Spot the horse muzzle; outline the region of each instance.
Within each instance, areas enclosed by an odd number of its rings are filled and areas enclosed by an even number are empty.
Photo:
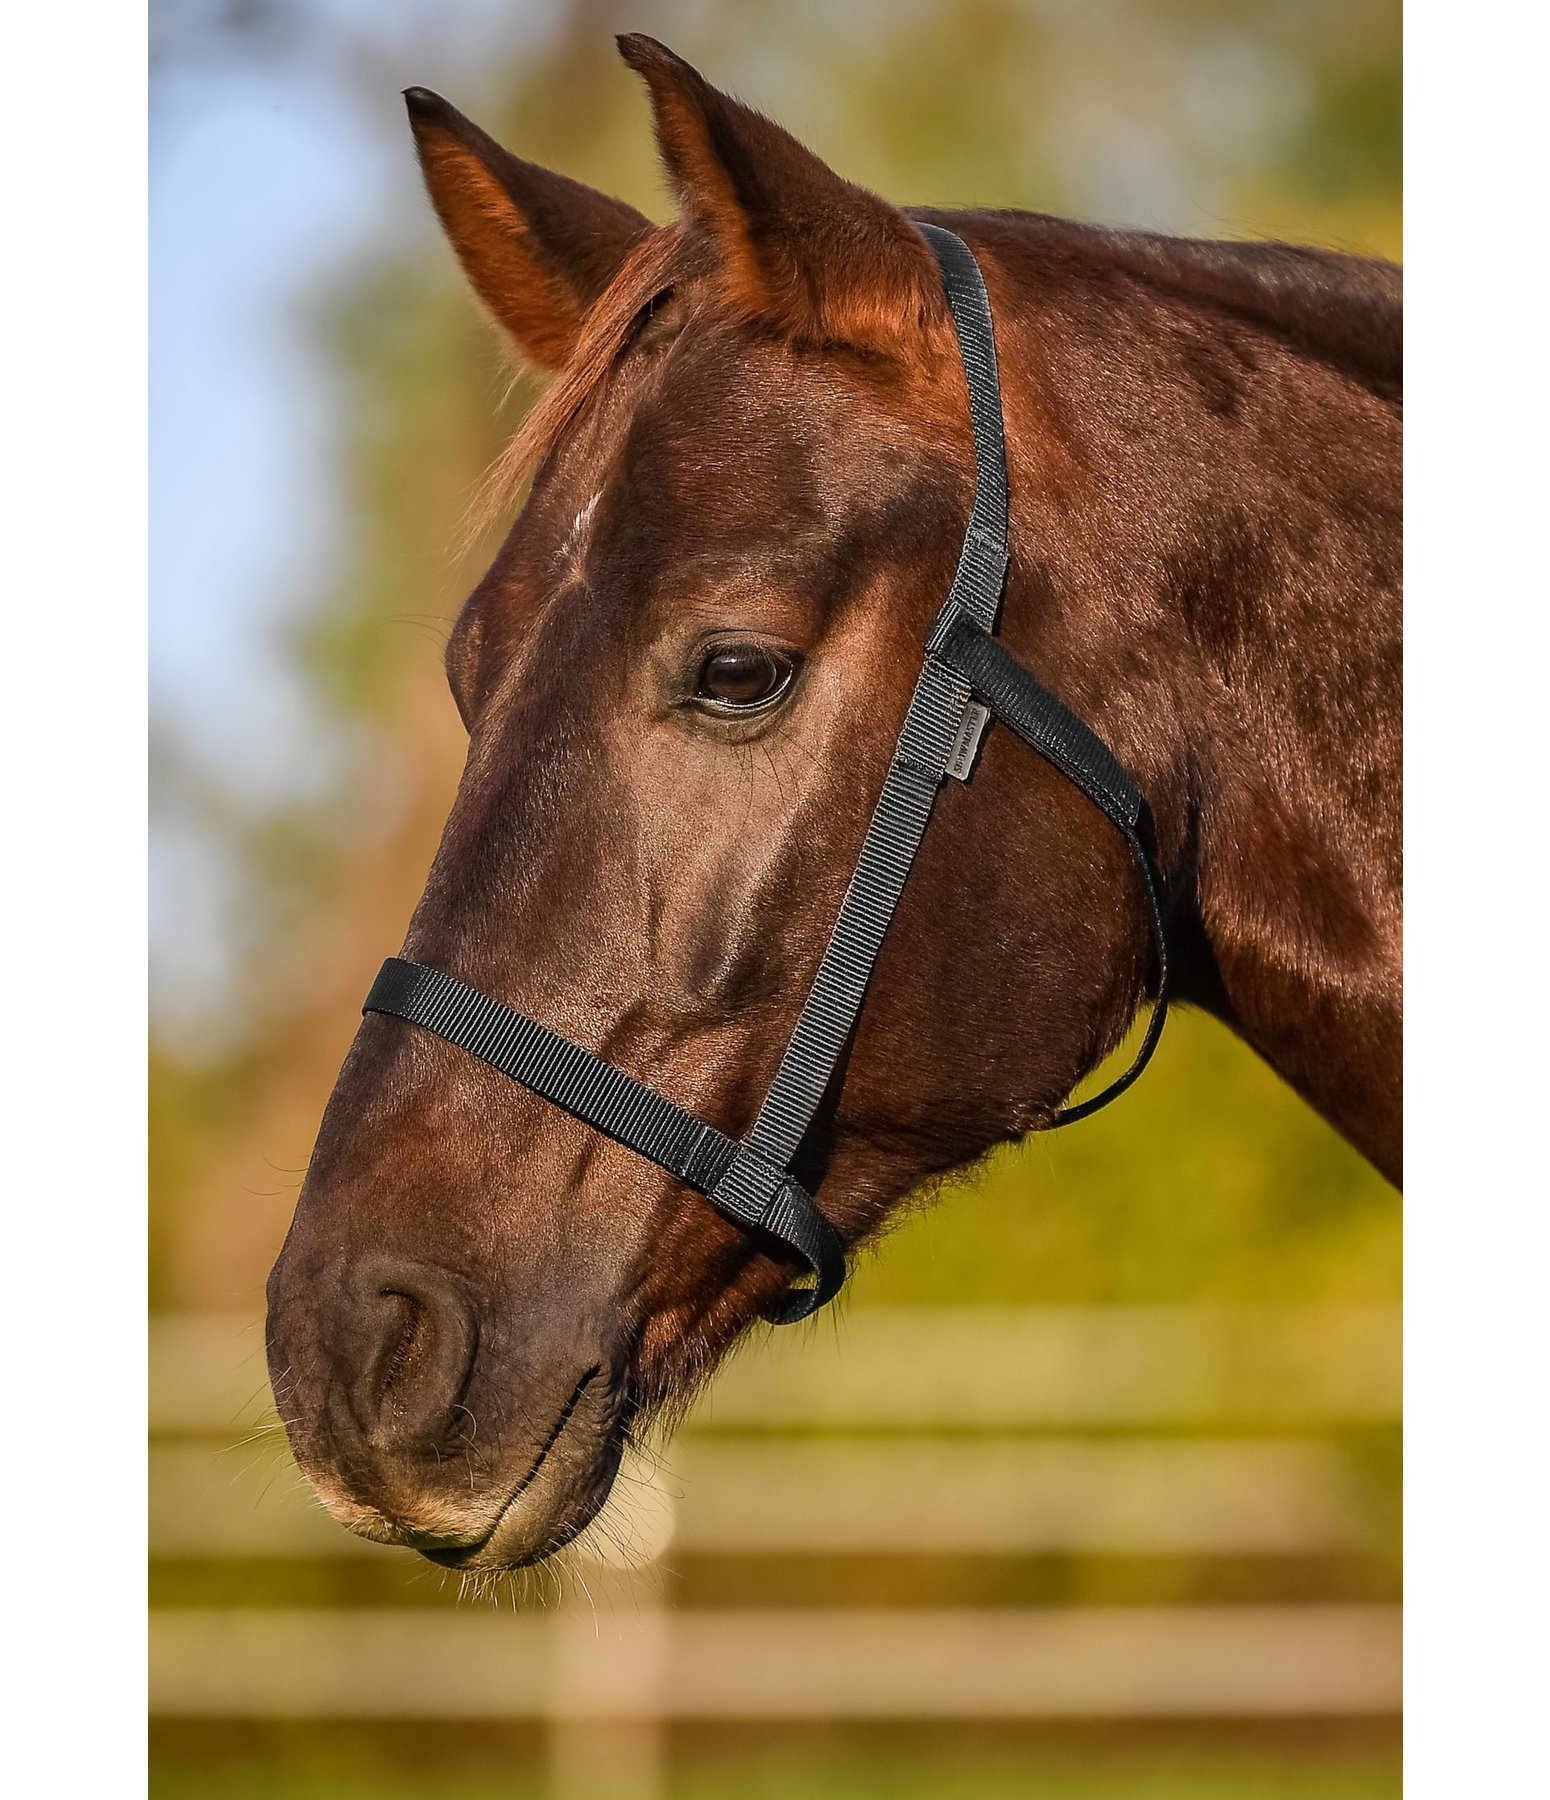
[[[569,1542],[601,1510],[616,1475],[629,1418],[614,1361],[592,1345],[541,1344],[541,1334],[522,1333],[507,1319],[487,1317],[455,1271],[380,1253],[325,1274],[300,1246],[287,1248],[271,1276],[267,1339],[271,1381],[297,1462],[337,1521],[373,1541],[412,1547],[440,1565],[464,1570],[512,1569],[541,1560]]]

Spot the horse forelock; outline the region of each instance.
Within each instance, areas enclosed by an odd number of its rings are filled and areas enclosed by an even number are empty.
[[[563,431],[618,363],[642,314],[661,293],[699,268],[698,248],[680,225],[662,226],[641,240],[627,256],[613,282],[589,312],[572,357],[552,379],[482,483],[471,516],[471,532],[480,533],[514,505],[527,478],[549,454]]]

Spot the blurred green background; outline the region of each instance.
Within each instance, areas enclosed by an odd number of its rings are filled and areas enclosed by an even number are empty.
[[[153,10],[156,111],[179,172],[157,228],[157,308],[172,320],[197,287],[199,246],[261,233],[259,177],[181,128],[234,83],[280,133],[338,110],[354,122],[338,154],[373,197],[328,257],[301,256],[282,298],[293,355],[274,372],[311,406],[307,494],[225,529],[229,491],[286,494],[244,468],[264,421],[216,404],[178,330],[157,341],[168,460],[157,503],[163,575],[154,729],[157,1001],[152,1023],[154,1428],[152,1602],[173,1637],[268,1613],[301,1619],[454,1607],[438,1576],[384,1553],[346,1554],[312,1530],[201,1524],[200,1507],[273,1506],[294,1480],[263,1421],[262,1282],[287,1224],[320,1112],[378,960],[398,944],[458,778],[463,738],[440,671],[440,645],[491,544],[455,549],[470,495],[536,390],[508,361],[428,225],[394,91],[413,81],[439,88],[515,150],[667,216],[642,88],[613,52],[614,30],[646,29],[794,131],[845,174],[900,202],[1015,206],[1203,235],[1280,236],[1399,257],[1399,8],[1387,0],[982,0],[757,7],[720,3],[275,5],[171,1]],[[929,1319],[1008,1321],[1101,1346],[1155,1326],[1162,1361],[1208,1341],[1214,1371],[1164,1405],[1126,1407],[1124,1362],[1103,1403],[1063,1416],[1011,1401],[980,1425],[1000,1444],[1235,1444],[1318,1455],[1348,1498],[1346,1526],[1287,1525],[1272,1546],[1093,1541],[1030,1530],[989,1551],[947,1541],[874,1552],[814,1530],[812,1548],[723,1542],[692,1519],[695,1458],[786,1438],[931,1443],[952,1463],[953,1419],[784,1418],[734,1398],[692,1427],[679,1493],[684,1528],[644,1576],[653,1606],[713,1612],[823,1609],[1225,1608],[1372,1623],[1398,1600],[1398,1444],[1391,1369],[1399,1274],[1399,1197],[1227,1033],[1187,1013],[1173,1020],[1151,1074],[1122,1104],[1065,1134],[1016,1148],[903,1218],[857,1278],[841,1319],[794,1351],[751,1347],[741,1360],[843,1355],[847,1332],[931,1331]],[[178,1700],[175,1681],[153,1717],[153,1793],[269,1796],[622,1792],[682,1795],[1374,1796],[1399,1792],[1393,1705],[1209,1706],[987,1719],[669,1720],[646,1745],[577,1765],[543,1720],[414,1716]],[[326,181],[301,160],[264,204],[329,236]],[[264,544],[247,588],[191,576],[185,548],[203,529],[217,571]],[[1233,1363],[1288,1343],[1286,1386],[1232,1387]],[[1325,1370],[1319,1345],[1355,1358],[1354,1389]],[[206,507],[184,473],[195,466],[223,492]],[[222,311],[235,361],[251,321]],[[265,682],[284,702],[242,710]],[[316,553],[268,557],[290,535]]]

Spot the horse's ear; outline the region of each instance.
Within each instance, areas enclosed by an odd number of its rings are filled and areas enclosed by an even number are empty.
[[[652,38],[628,33],[617,38],[620,54],[649,84],[661,153],[685,214],[718,248],[728,293],[749,315],[768,318],[801,340],[846,342],[868,349],[893,350],[943,307],[937,265],[920,233],[901,212],[878,197],[842,179],[782,128],[710,86],[692,67]]]
[[[449,240],[479,297],[532,361],[556,369],[569,358],[588,310],[611,282],[631,248],[654,226],[633,208],[584,185],[515,157],[439,96],[423,88],[409,88],[404,95],[428,192]]]

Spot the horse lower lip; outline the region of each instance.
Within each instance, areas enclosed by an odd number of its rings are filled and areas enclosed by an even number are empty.
[[[536,1476],[553,1444],[553,1440],[543,1450],[527,1475],[505,1499],[489,1529],[475,1542],[438,1548],[422,1545],[415,1546],[423,1556],[439,1566],[451,1569],[462,1568],[482,1554],[491,1544],[513,1508]]]
[[[484,1549],[493,1534],[493,1530],[475,1544],[446,1549],[435,1549],[416,1545],[421,1555],[436,1565],[453,1570],[465,1567],[468,1561]]]
[[[548,1437],[528,1471],[503,1502],[488,1530],[476,1542],[438,1547],[426,1545],[414,1545],[426,1558],[439,1566],[451,1569],[464,1568],[484,1553],[495,1540],[515,1507],[534,1482],[569,1425],[584,1393],[595,1377],[601,1373],[601,1365],[594,1365],[578,1381],[562,1409]]]

